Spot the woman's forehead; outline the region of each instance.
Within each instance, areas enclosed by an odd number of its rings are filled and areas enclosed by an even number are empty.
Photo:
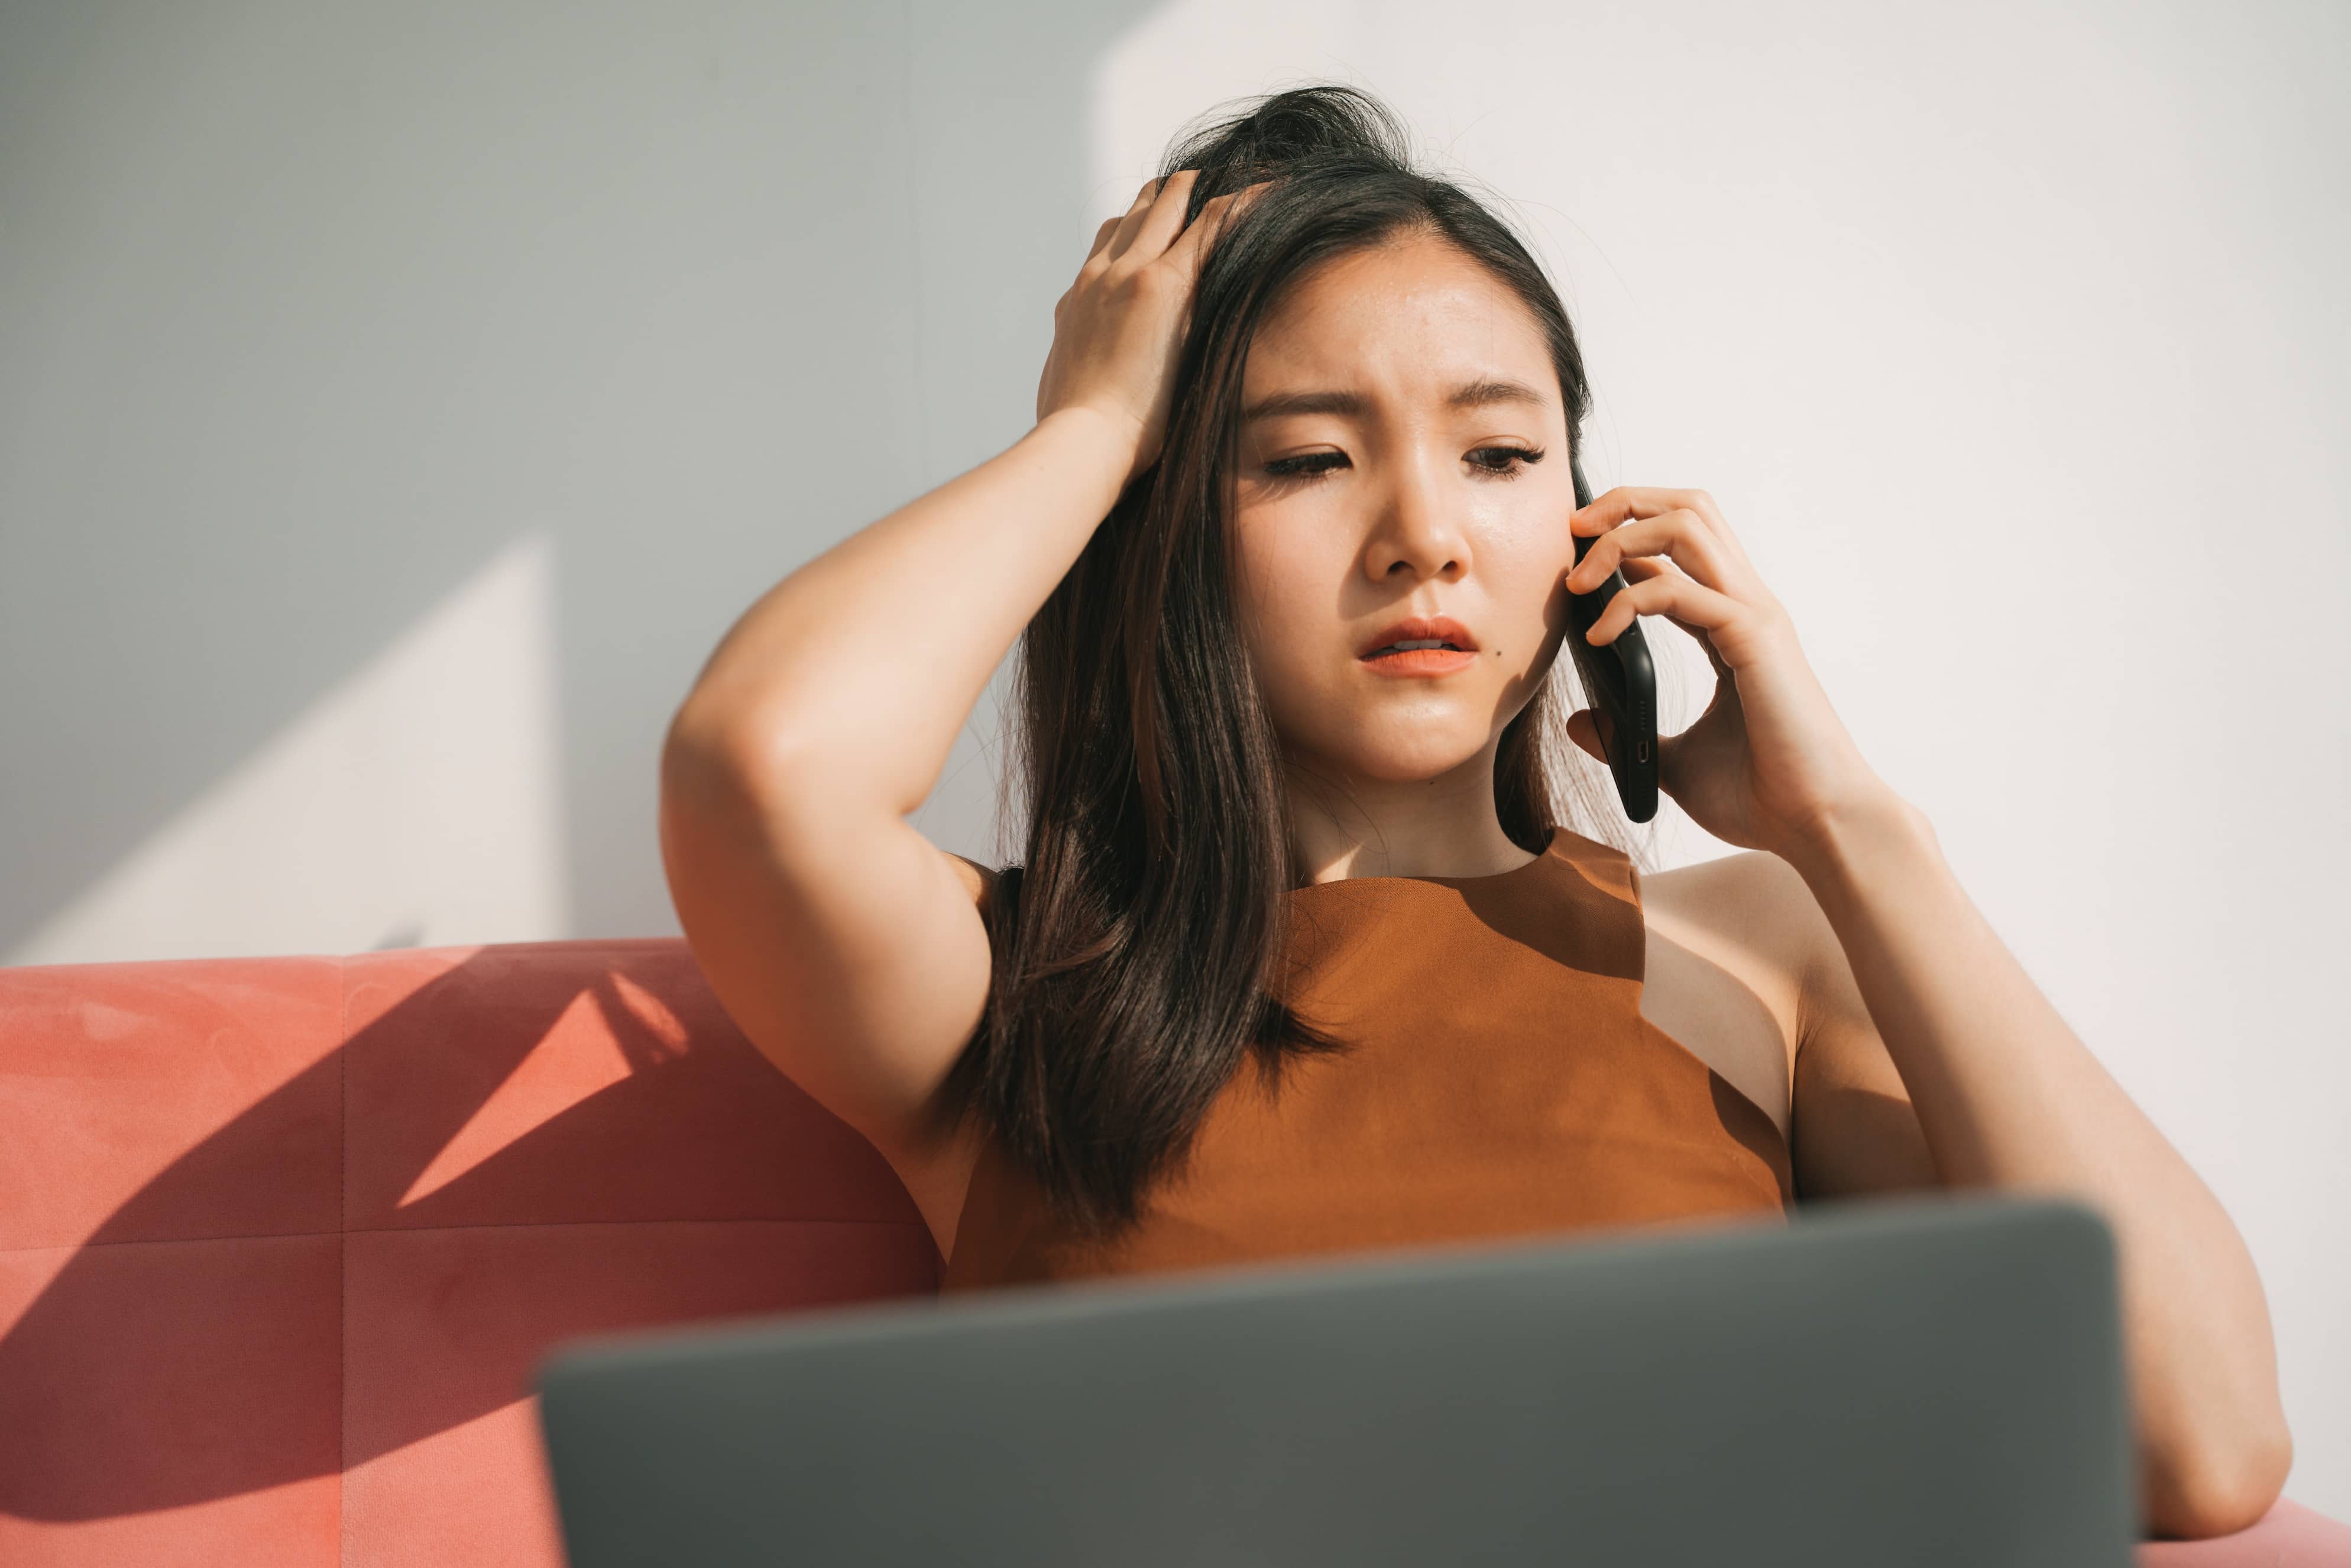
[[[1303,279],[1254,333],[1243,371],[1244,403],[1252,408],[1283,398],[1286,413],[1349,413],[1348,408],[1288,404],[1290,397],[1353,393],[1370,402],[1404,395],[1450,401],[1467,384],[1482,382],[1526,383],[1542,391],[1542,402],[1555,402],[1548,341],[1529,308],[1507,284],[1450,246],[1430,243],[1364,252],[1336,259]]]

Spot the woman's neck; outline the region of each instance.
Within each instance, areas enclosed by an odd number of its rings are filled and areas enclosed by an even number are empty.
[[[1452,798],[1431,783],[1406,787],[1422,794],[1389,801],[1367,800],[1361,791],[1340,811],[1292,800],[1290,854],[1294,878],[1299,885],[1364,876],[1474,877],[1502,873],[1527,863],[1533,856],[1502,831],[1489,779],[1475,805]]]

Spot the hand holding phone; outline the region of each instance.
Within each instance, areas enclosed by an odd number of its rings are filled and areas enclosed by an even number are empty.
[[[1636,615],[1609,643],[1594,647],[1584,639],[1615,593],[1629,585],[1619,570],[1587,593],[1570,592],[1568,643],[1626,816],[1637,823],[1652,820],[1657,804],[1657,739],[1656,728],[1655,665]],[[1593,498],[1576,457],[1570,464],[1577,508],[1588,507]],[[1595,536],[1575,536],[1575,561],[1582,563]]]

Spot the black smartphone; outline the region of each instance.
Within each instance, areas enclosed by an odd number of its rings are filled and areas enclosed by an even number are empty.
[[[1635,822],[1650,821],[1656,810],[1657,781],[1655,665],[1637,616],[1607,644],[1594,647],[1584,637],[1616,592],[1629,586],[1619,570],[1587,593],[1570,593],[1568,642],[1626,816]],[[1576,507],[1589,507],[1593,497],[1576,458],[1570,456]],[[1575,561],[1582,562],[1597,536],[1575,535]]]

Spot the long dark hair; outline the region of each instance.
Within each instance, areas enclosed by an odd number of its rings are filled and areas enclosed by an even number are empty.
[[[1203,262],[1159,460],[1130,484],[1021,636],[1013,762],[1028,800],[1025,862],[1000,872],[983,908],[995,965],[984,1018],[933,1102],[934,1131],[949,1132],[973,1116],[1081,1230],[1100,1237],[1134,1222],[1149,1184],[1181,1163],[1210,1103],[1252,1051],[1276,1084],[1286,1059],[1344,1049],[1284,1000],[1287,894],[1297,884],[1280,746],[1247,659],[1228,573],[1224,525],[1247,346],[1286,286],[1320,263],[1416,232],[1442,237],[1486,267],[1522,299],[1547,338],[1561,387],[1572,454],[1591,401],[1574,330],[1551,282],[1507,225],[1455,183],[1415,171],[1405,133],[1385,106],[1354,88],[1326,83],[1274,93],[1172,146],[1159,172],[1197,168],[1186,221],[1215,195],[1272,179]],[[1570,752],[1548,678],[1501,732],[1494,768],[1496,807],[1504,833],[1531,852],[1569,816],[1547,754]],[[1593,766],[1565,772],[1586,836],[1615,841]]]

